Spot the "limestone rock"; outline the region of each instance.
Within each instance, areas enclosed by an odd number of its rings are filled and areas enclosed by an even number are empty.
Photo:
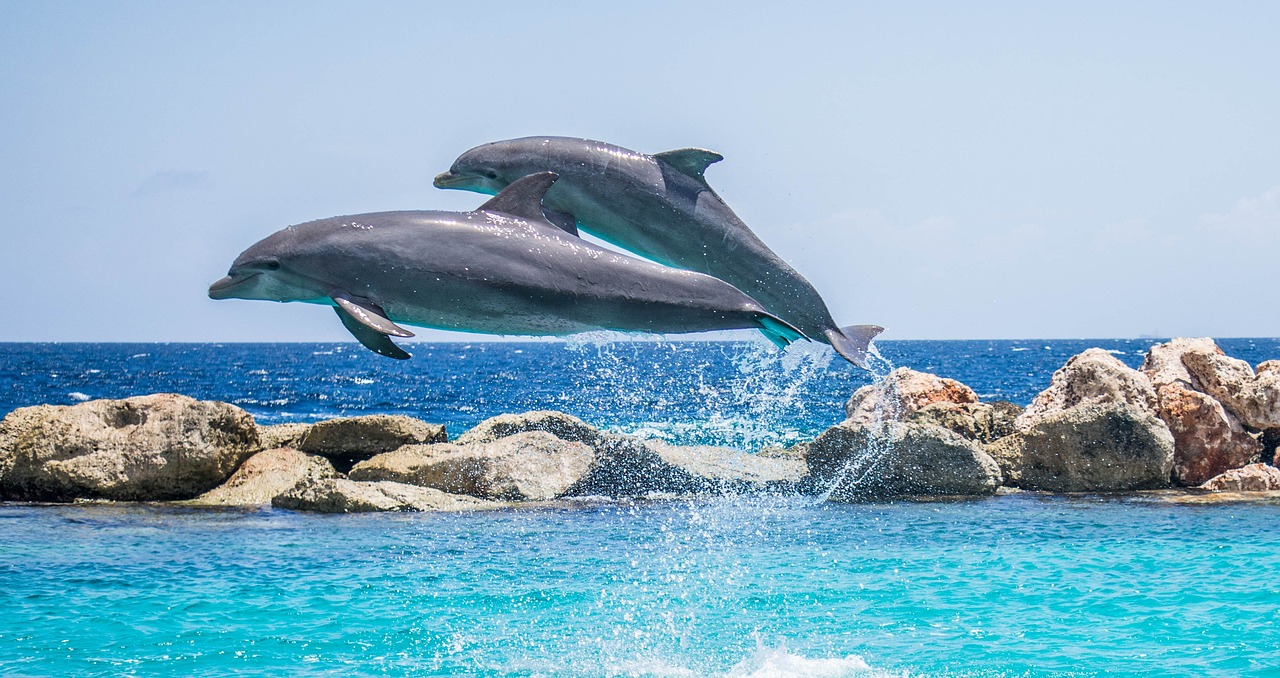
[[[991,403],[965,403],[941,402],[929,404],[907,416],[903,421],[938,426],[956,433],[967,439],[983,443],[988,443],[1014,432],[1014,422],[1024,409],[1007,401],[996,401]]]
[[[269,505],[275,497],[284,493],[305,480],[316,481],[337,477],[337,472],[326,458],[301,452],[290,448],[278,448],[260,452],[247,459],[224,484],[188,502],[194,505],[227,506],[242,506]]]
[[[1261,377],[1270,374],[1276,374],[1280,375],[1280,360],[1269,360],[1259,364],[1256,368],[1255,371],[1256,376]]]
[[[1015,423],[1019,429],[1027,429],[1045,417],[1062,412],[1081,405],[1123,403],[1154,414],[1157,407],[1156,394],[1148,378],[1139,371],[1129,368],[1104,349],[1091,348],[1071,358],[1052,375],[1049,387],[1037,395]]]
[[[846,417],[854,424],[872,424],[885,421],[897,421],[930,404],[940,402],[963,403],[977,403],[979,399],[976,393],[960,382],[903,367],[893,370],[882,382],[859,388],[845,405]]]
[[[806,464],[794,454],[763,455],[710,446],[678,446],[616,434],[601,434],[597,444],[595,465],[585,477],[565,493],[570,496],[634,497],[655,494],[715,494],[791,490],[806,476]]]
[[[1235,492],[1256,492],[1280,490],[1280,470],[1273,466],[1259,463],[1239,468],[1230,470],[1207,481],[1200,488],[1209,490]]]
[[[289,490],[273,499],[271,504],[278,508],[326,513],[346,513],[392,511],[463,511],[498,508],[501,504],[466,496],[448,494],[432,488],[386,481],[378,482],[358,482],[342,478],[315,478],[307,477]]]
[[[1119,491],[1163,488],[1169,485],[1173,461],[1174,438],[1166,425],[1147,409],[1133,404],[1115,402],[1107,404],[1094,403],[1081,405],[1035,419],[1031,425],[986,447],[1007,473],[1005,481],[1025,489],[1072,492],[1097,491]]]
[[[412,445],[376,456],[353,467],[348,476],[354,481],[392,481],[430,487],[450,493],[509,500],[547,500],[561,495],[584,476],[594,463],[594,451],[584,443],[565,441],[543,430],[519,432],[487,443]]]
[[[1244,466],[1257,460],[1262,449],[1261,444],[1243,428],[1237,420],[1226,411],[1220,402],[1206,394],[1185,388],[1178,384],[1164,384],[1159,389],[1160,408],[1159,413],[1173,434],[1175,443],[1174,478],[1181,485],[1196,486],[1226,471]]]
[[[1175,338],[1169,342],[1152,346],[1140,367],[1156,386],[1158,398],[1158,415],[1169,427],[1175,438],[1175,461],[1174,478],[1179,484],[1195,486],[1227,470],[1245,465],[1257,459],[1261,447],[1222,402],[1205,392],[1204,377],[1220,381],[1217,371],[1224,370],[1223,375],[1235,374],[1237,380],[1245,375],[1238,372],[1241,365],[1252,381],[1252,372],[1246,364],[1226,357],[1211,338]]]
[[[545,431],[565,441],[580,442],[590,445],[596,445],[600,436],[600,431],[567,413],[549,411],[534,411],[518,414],[503,414],[485,420],[458,437],[455,442],[460,445],[488,443],[519,433],[530,431]]]
[[[1245,425],[1255,429],[1280,428],[1280,375],[1269,368],[1257,376],[1247,362],[1223,355],[1201,352],[1190,352],[1183,355],[1183,361],[1189,372],[1198,383],[1200,390],[1214,397]]]
[[[447,441],[445,426],[425,422],[414,418],[400,415],[367,415],[355,417],[328,420],[313,424],[297,445],[299,450],[329,457],[341,472],[349,469],[354,463],[395,449],[404,445],[427,444]]]
[[[308,423],[286,423],[266,426],[259,426],[258,432],[263,450],[270,450],[280,448],[292,448],[297,449],[302,440],[309,431],[312,425]]]
[[[192,498],[224,482],[245,458],[261,447],[257,428],[249,413],[226,403],[197,400],[177,394],[156,394],[117,400],[96,400],[69,406],[39,406],[16,409],[0,422],[0,496],[10,499],[64,501],[80,498],[124,500],[167,500]]]
[[[825,431],[807,447],[811,491],[821,491],[832,486],[830,497],[843,500],[911,496],[988,495],[994,493],[1003,480],[998,465],[978,444],[942,427],[925,424],[890,422],[861,426],[847,421]]]
[[[1200,390],[1200,386],[1184,364],[1184,356],[1190,353],[1211,354],[1222,354],[1221,350],[1211,338],[1175,338],[1168,342],[1152,346],[1148,351],[1139,370],[1146,374],[1155,388],[1167,384],[1176,384],[1191,390]]]

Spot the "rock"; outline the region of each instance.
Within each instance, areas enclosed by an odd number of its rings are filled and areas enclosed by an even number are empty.
[[[457,438],[456,443],[460,445],[489,443],[519,433],[533,431],[545,431],[565,441],[580,442],[593,446],[599,441],[600,431],[571,415],[555,411],[532,411],[520,414],[503,414],[485,420]]]
[[[313,424],[298,444],[298,450],[327,456],[341,472],[351,468],[355,463],[398,448],[404,445],[427,444],[447,441],[445,426],[425,422],[414,418],[400,415],[368,415],[323,421]]]
[[[1126,366],[1107,351],[1097,348],[1091,348],[1069,359],[1063,367],[1053,373],[1049,387],[1037,395],[1026,409],[1018,417],[1014,424],[1020,429],[1027,429],[1045,417],[1079,406],[1092,404],[1103,405],[1117,403],[1127,404],[1154,414],[1157,407],[1156,394],[1148,378],[1142,373]]]
[[[565,441],[543,430],[516,433],[490,442],[473,444],[454,444],[410,445],[376,456],[353,467],[348,476],[354,481],[392,481],[430,487],[450,493],[509,500],[546,500],[560,496],[586,474],[594,463],[595,452],[584,443]]]
[[[297,449],[302,440],[309,431],[312,425],[307,423],[287,423],[267,426],[259,426],[258,432],[263,450],[270,450],[280,448],[292,448]]]
[[[1001,472],[996,462],[977,444],[941,427],[926,424],[889,422],[867,425],[854,424],[847,421],[824,431],[807,449],[810,491],[821,491],[836,484],[829,496],[842,500],[913,496],[992,495],[1002,482]]]
[[[244,506],[269,505],[275,497],[284,493],[305,480],[316,481],[337,477],[337,472],[326,458],[301,452],[290,448],[278,448],[260,452],[248,458],[224,484],[187,503],[195,505],[226,506]]]
[[[1141,369],[1155,385],[1158,398],[1157,413],[1173,433],[1175,441],[1174,480],[1182,485],[1196,486],[1227,470],[1245,465],[1257,459],[1262,447],[1243,427],[1238,419],[1225,408],[1221,402],[1205,392],[1200,376],[1211,376],[1219,359],[1230,361],[1210,338],[1193,339],[1176,338],[1169,342],[1153,346],[1145,358]]]
[[[885,421],[897,421],[930,404],[940,402],[962,403],[978,403],[978,396],[968,387],[957,381],[905,368],[894,369],[882,382],[859,388],[845,405],[845,414],[852,424],[872,424]]]
[[[1280,375],[1280,360],[1270,360],[1259,364],[1256,368],[1255,371],[1256,376],[1261,377],[1265,375],[1274,374]]]
[[[725,448],[705,446],[684,447],[613,434],[601,434],[597,444],[595,465],[585,477],[566,492],[567,496],[637,497],[655,494],[714,494],[793,490],[806,474],[805,462],[794,454],[760,455]]]
[[[929,404],[904,418],[906,422],[939,426],[956,433],[967,439],[983,443],[988,443],[1014,432],[1014,420],[1024,409],[1014,404],[1004,401],[996,401],[989,404],[983,403],[963,403],[941,402]]]
[[[1228,414],[1221,403],[1208,395],[1185,388],[1178,384],[1166,384],[1159,388],[1160,416],[1173,434],[1175,443],[1174,478],[1181,485],[1196,486],[1228,470],[1241,467],[1257,460],[1262,449],[1260,443],[1243,428],[1235,418]]]
[[[1157,388],[1166,384],[1177,384],[1190,390],[1200,390],[1200,386],[1184,365],[1183,356],[1189,353],[1222,354],[1221,350],[1211,338],[1175,338],[1168,342],[1152,346],[1148,351],[1139,370],[1146,374],[1153,386]]]
[[[1262,457],[1272,459],[1271,464],[1280,468],[1280,429],[1272,429],[1267,431],[1262,432],[1260,441],[1263,448]]]
[[[1207,490],[1236,492],[1259,492],[1280,490],[1280,470],[1273,466],[1259,463],[1239,468],[1230,470],[1207,481],[1200,487]]]
[[[325,513],[348,513],[394,511],[464,511],[498,508],[504,505],[468,496],[453,495],[431,488],[393,482],[358,482],[342,478],[306,478],[289,490],[273,499],[272,505],[278,508]]]
[[[1182,356],[1183,362],[1201,390],[1217,399],[1232,414],[1246,426],[1260,430],[1280,427],[1280,373],[1275,372],[1269,367],[1258,376],[1247,362],[1218,353],[1188,352]]]
[[[1163,488],[1169,485],[1173,461],[1174,438],[1166,425],[1148,410],[1136,405],[1116,402],[1108,404],[1084,404],[1037,418],[1030,426],[987,446],[987,450],[1006,473],[1005,482],[1027,489],[1070,492],[1115,491]]]
[[[0,496],[10,499],[46,501],[68,501],[79,498],[123,500],[157,500],[190,499],[226,481],[243,460],[260,448],[257,428],[249,413],[226,403],[197,400],[177,394],[156,394],[117,400],[96,400],[69,406],[38,406],[15,409],[0,424]]]

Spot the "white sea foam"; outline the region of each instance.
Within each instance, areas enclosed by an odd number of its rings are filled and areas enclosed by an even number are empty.
[[[826,658],[810,658],[779,648],[759,647],[753,655],[736,665],[726,674],[726,678],[834,678],[859,677],[905,676],[905,673],[892,673],[875,669],[857,655]]]
[[[82,402],[90,400],[91,396],[81,392],[72,392],[67,395],[72,401]]]

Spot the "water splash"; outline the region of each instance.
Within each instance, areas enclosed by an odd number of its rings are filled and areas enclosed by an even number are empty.
[[[816,384],[831,377],[834,352],[826,345],[799,341],[780,351],[758,334],[748,342],[722,344],[736,373],[726,381],[710,361],[692,365],[694,387],[689,395],[696,399],[683,420],[660,416],[676,404],[659,394],[668,390],[654,387],[654,379],[675,379],[677,375],[664,376],[664,366],[634,361],[634,351],[618,340],[618,333],[590,333],[572,336],[566,347],[582,355],[581,367],[592,372],[595,380],[613,385],[611,397],[632,408],[652,410],[658,416],[612,428],[618,432],[656,437],[671,443],[715,445],[751,452],[767,446],[791,446],[806,438],[808,420],[812,418],[815,405],[811,400]],[[639,340],[651,342],[675,352],[688,351],[690,344],[645,336]],[[689,375],[678,375],[680,379],[689,380]]]
[[[881,428],[870,432],[866,449],[848,459],[815,500],[819,502],[827,502],[836,490],[843,487],[855,495],[858,488],[866,486],[867,481],[873,478],[877,465],[884,460],[892,448],[892,437]],[[879,388],[888,390],[883,397],[877,399],[873,419],[878,422],[895,421],[902,417],[898,406],[899,400],[893,392],[893,383],[886,384],[887,377],[895,368],[893,362],[881,354],[874,342],[869,345],[867,364],[874,382],[866,388]]]

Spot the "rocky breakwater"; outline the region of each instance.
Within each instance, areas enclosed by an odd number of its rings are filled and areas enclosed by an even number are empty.
[[[84,500],[174,501],[203,506],[264,506],[323,512],[404,511],[468,511],[579,497],[621,498],[779,492],[853,501],[922,497],[991,495],[1003,486],[1051,492],[1123,492],[1180,486],[1193,488],[1187,496],[1280,496],[1280,472],[1275,467],[1280,439],[1280,361],[1252,367],[1226,356],[1208,339],[1178,339],[1153,347],[1139,370],[1130,369],[1106,351],[1091,349],[1069,359],[1025,410],[1009,402],[982,403],[974,391],[958,381],[902,368],[852,394],[843,420],[805,444],[751,452],[711,446],[681,446],[603,431],[563,412],[541,411],[495,416],[450,441],[443,426],[404,416],[375,415],[262,427],[236,406],[170,394],[17,409],[0,421],[0,499],[49,502]]]
[[[1002,483],[1002,473],[996,461],[982,448],[984,443],[1011,429],[1011,420],[1021,408],[1008,403],[983,404],[970,388],[954,380],[899,367],[879,383],[858,389],[846,405],[847,420],[823,432],[816,440],[798,447],[809,469],[805,489],[841,500],[875,499],[920,496],[984,495],[993,494]]]

